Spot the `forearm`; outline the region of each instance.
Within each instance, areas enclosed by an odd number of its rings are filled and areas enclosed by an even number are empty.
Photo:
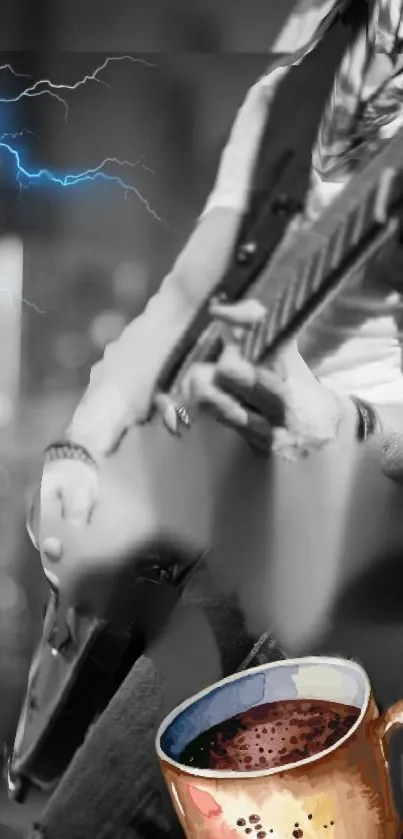
[[[115,447],[127,427],[146,416],[150,403],[150,396],[155,388],[162,368],[175,345],[189,325],[201,302],[211,294],[225,271],[233,249],[242,216],[246,206],[250,180],[262,131],[265,123],[269,99],[266,86],[260,81],[250,89],[233,125],[228,143],[221,158],[216,182],[198,225],[171,272],[142,315],[130,324],[119,339],[107,348],[103,360],[92,370],[89,388],[78,407],[68,430],[70,436],[96,453],[107,454]]]
[[[238,210],[220,208],[211,211],[202,219],[176,263],[172,271],[165,279],[159,291],[149,302],[143,314],[128,325],[119,339],[107,347],[103,359],[93,368],[89,386],[72,419],[67,434],[71,439],[84,445],[95,454],[107,454],[115,448],[126,429],[135,423],[146,419],[161,370],[173,349],[190,324],[201,303],[211,294],[225,271],[237,233],[241,215]]]
[[[144,312],[129,324],[119,338],[107,346],[103,358],[92,368],[88,387],[76,409],[68,429],[68,436],[76,442],[82,443],[97,456],[107,454],[114,449],[125,431],[133,422],[143,420],[148,413],[151,395],[164,361],[184,330],[189,319],[189,312],[186,299],[182,297],[177,287],[175,275],[169,275],[165,280],[162,288],[150,301]]]

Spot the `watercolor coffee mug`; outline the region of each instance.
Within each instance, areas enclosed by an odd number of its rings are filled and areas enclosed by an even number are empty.
[[[166,717],[157,734],[156,747],[163,773],[175,810],[188,839],[319,839],[398,839],[402,832],[402,825],[394,806],[388,772],[388,747],[392,731],[403,724],[403,700],[380,716],[365,671],[354,662],[337,658],[313,657],[281,661],[261,666],[226,678],[184,702]],[[252,758],[240,758],[239,769],[203,768],[181,762],[181,755],[195,739],[215,731],[228,719],[241,714],[243,720],[260,718],[256,707],[275,702],[272,706],[288,743],[299,740],[290,736],[292,723],[301,733],[309,756],[281,764],[280,749],[275,753],[278,764],[269,768],[246,770],[241,763]],[[346,718],[350,726],[344,731],[337,722],[333,737],[323,740],[323,725],[318,725],[317,710],[336,707],[352,706],[353,714]],[[264,752],[272,733],[278,739],[272,720],[272,728],[250,727],[248,737],[257,738],[250,732],[267,731],[250,747],[256,755]],[[306,730],[313,721],[313,738],[320,737],[314,746],[321,749],[311,754]],[[301,709],[311,707],[305,700],[312,700],[313,717],[298,717],[298,701]],[[297,707],[296,718],[284,718],[284,708]],[[242,729],[234,735],[238,744],[245,733]]]

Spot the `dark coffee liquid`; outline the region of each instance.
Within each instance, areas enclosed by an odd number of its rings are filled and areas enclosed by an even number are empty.
[[[263,704],[233,717],[206,731],[196,738],[185,748],[180,757],[181,764],[201,769],[240,771],[262,770],[300,761],[327,749],[341,739],[355,723],[360,713],[357,707],[320,700],[308,700],[296,699]]]

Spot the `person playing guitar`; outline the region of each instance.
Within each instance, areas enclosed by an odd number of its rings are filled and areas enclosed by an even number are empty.
[[[112,453],[132,424],[147,421],[153,411],[159,411],[168,430],[175,434],[182,421],[172,400],[154,391],[163,362],[197,305],[225,270],[236,240],[248,195],[248,185],[268,107],[283,73],[313,47],[331,21],[331,15],[347,3],[325,0],[321,3],[298,3],[273,49],[287,56],[253,86],[239,112],[221,160],[217,181],[194,231],[172,269],[144,311],[124,331],[120,338],[106,348],[103,360],[93,367],[89,386],[66,432],[66,440],[83,446],[96,462],[98,454]],[[403,121],[401,62],[402,5],[400,0],[380,0],[373,4],[361,2],[363,22],[341,62],[312,153],[311,183],[303,214],[292,222],[283,247],[302,223],[316,218],[348,182],[360,160],[353,139],[375,129],[386,137],[393,136]],[[215,366],[192,369],[188,381],[188,394],[196,401],[263,447],[269,441],[276,451],[287,454],[302,452],[333,438],[347,425],[354,434],[355,410],[346,397],[331,391],[308,371],[295,345],[282,354],[270,371],[252,369],[231,346]],[[42,503],[56,494],[63,506],[64,515],[79,523],[87,522],[97,498],[96,476],[90,464],[71,460],[66,449],[66,458],[45,464],[42,485]],[[243,303],[228,307],[213,305],[212,315],[225,318],[235,325],[249,325],[265,316],[259,307]],[[284,401],[287,433],[272,426],[270,405],[273,394]],[[391,403],[402,391],[399,352],[395,350],[393,377],[388,385]],[[385,349],[384,371],[391,364],[390,349],[396,337],[392,323],[387,332],[378,332]],[[268,405],[258,404],[255,413],[244,406],[254,404],[258,377],[260,394],[265,393]],[[363,290],[360,303],[362,319],[368,318],[368,301]],[[378,407],[379,414],[393,421],[394,413]],[[337,381],[337,365],[327,381]],[[361,360],[359,347],[357,358],[350,361],[358,367]],[[367,38],[364,29],[371,8]],[[343,368],[342,357],[338,358],[339,370]],[[400,410],[396,417],[400,429]]]
[[[213,294],[220,278],[227,271],[242,230],[257,156],[264,140],[276,129],[273,104],[285,78],[316,52],[340,20],[347,32],[332,72],[332,82],[310,150],[310,169],[304,203],[290,211],[280,242],[273,248],[272,261],[279,262],[301,230],[306,230],[334,200],[357,171],[372,142],[386,143],[403,123],[403,0],[322,0],[298,2],[273,48],[280,56],[246,96],[221,159],[217,180],[194,232],[165,280],[142,314],[127,327],[119,339],[107,347],[103,359],[92,369],[90,384],[67,429],[62,447],[51,450],[46,459],[42,475],[41,514],[46,515],[46,505],[61,504],[63,518],[76,527],[86,527],[98,502],[97,460],[114,453],[130,427],[147,422],[156,411],[170,434],[181,434],[192,420],[192,409],[195,404],[244,436],[259,457],[274,451],[277,456],[293,459],[307,455],[325,446],[333,447],[345,457],[358,434],[361,440],[374,433],[400,432],[403,425],[403,408],[400,403],[403,391],[398,340],[400,299],[366,282],[366,277],[334,315],[335,321],[316,334],[314,330],[302,338],[307,359],[315,363],[315,376],[293,341],[268,364],[254,364],[243,356],[235,339],[214,362],[191,366],[183,382],[180,404],[157,388],[165,361],[202,301]],[[130,788],[120,794],[131,798],[125,825],[111,802],[105,836],[172,836],[175,829],[162,815],[158,788],[147,769],[153,758],[128,722],[129,706],[140,704],[141,731],[154,730],[165,709],[157,670],[146,656],[137,661],[128,678],[78,754],[45,813],[36,836],[97,839],[95,807],[83,806],[94,798],[108,801],[108,779],[102,771],[102,748],[112,748],[116,757],[114,772],[119,772],[119,742],[133,734],[133,762]],[[231,325],[235,338],[239,329],[254,329],[265,320],[266,310],[255,300],[243,300],[230,304],[212,299],[210,315]],[[169,656],[169,651],[191,627],[181,620],[157,645],[157,657]],[[55,559],[63,555],[63,543],[50,538],[41,548]],[[153,699],[147,711],[140,696],[144,683]],[[369,340],[376,336],[376,359],[368,352]],[[243,654],[229,666],[236,670],[243,662]],[[346,317],[353,309],[355,314],[346,331]],[[248,242],[244,243],[243,257],[248,258]],[[225,642],[231,648],[231,632]],[[294,133],[303,128],[295,123]]]

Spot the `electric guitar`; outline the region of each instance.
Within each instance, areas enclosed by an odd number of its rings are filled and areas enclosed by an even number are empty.
[[[129,431],[117,452],[100,465],[100,499],[89,527],[78,530],[70,527],[59,517],[41,517],[40,544],[50,535],[62,539],[64,557],[57,563],[41,552],[43,568],[58,596],[51,645],[41,644],[48,663],[45,669],[40,655],[32,667],[25,708],[20,724],[13,762],[14,772],[23,774],[39,743],[58,713],[72,679],[71,675],[103,621],[130,621],[133,606],[129,594],[135,583],[137,562],[162,545],[177,553],[185,565],[202,554],[208,557],[218,590],[236,590],[250,627],[259,632],[271,626],[284,646],[297,652],[299,644],[317,636],[339,591],[355,574],[387,553],[403,549],[403,491],[381,473],[379,443],[353,444],[343,458],[337,445],[330,444],[308,458],[291,463],[278,457],[257,458],[240,436],[201,412],[180,438],[170,436],[157,417]],[[253,287],[244,290],[243,295],[262,301],[268,313],[265,331],[244,337],[246,352],[255,362],[268,357],[302,329],[356,275],[357,271],[399,235],[403,208],[403,129],[354,178],[316,224],[301,234],[279,265],[266,267]],[[162,371],[161,384],[180,395],[182,376],[191,362],[215,358],[228,338],[227,326],[208,321],[207,301]],[[30,698],[41,679],[49,685],[56,669],[58,673],[58,691],[42,690],[42,706],[27,712]],[[80,615],[84,623],[74,625],[74,615]]]

